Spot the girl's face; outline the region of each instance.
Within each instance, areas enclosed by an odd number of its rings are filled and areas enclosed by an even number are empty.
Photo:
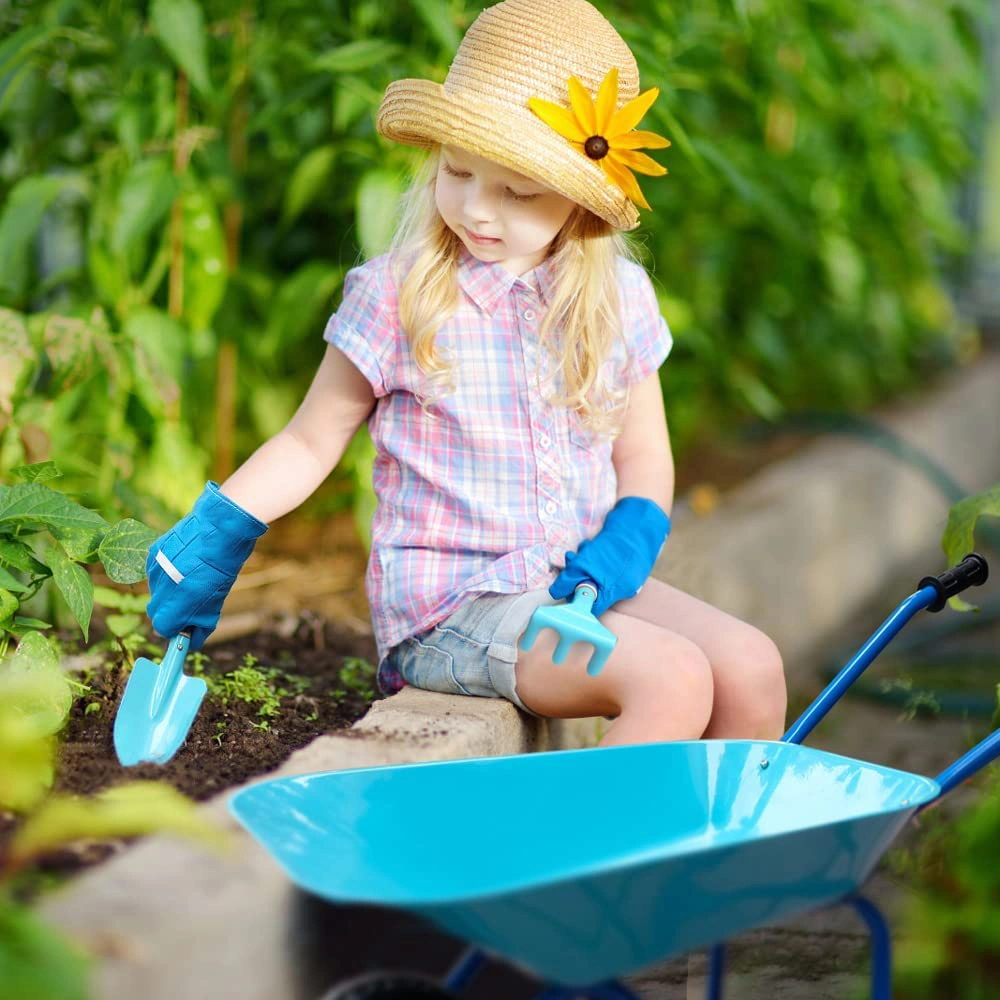
[[[435,183],[436,206],[444,222],[462,241],[471,254],[481,261],[498,263],[516,275],[525,274],[544,260],[551,244],[573,211],[574,202],[541,184],[496,163],[454,146],[443,145]]]

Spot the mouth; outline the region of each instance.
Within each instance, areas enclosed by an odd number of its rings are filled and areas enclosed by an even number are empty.
[[[469,241],[478,246],[491,246],[497,244],[502,241],[498,238],[483,236],[474,233],[464,226],[463,229]]]

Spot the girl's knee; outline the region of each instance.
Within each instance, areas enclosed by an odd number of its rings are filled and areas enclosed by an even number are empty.
[[[786,681],[782,656],[775,643],[766,634],[747,625],[747,631],[742,642],[740,671],[744,680],[748,714],[756,720],[755,730],[762,736],[778,738],[784,723],[787,701]]]
[[[711,716],[714,694],[714,684],[711,666],[705,654],[694,644],[672,636],[650,648],[644,662],[637,664],[622,695],[622,711],[685,720],[685,727],[690,730],[689,738],[697,738],[705,729]]]

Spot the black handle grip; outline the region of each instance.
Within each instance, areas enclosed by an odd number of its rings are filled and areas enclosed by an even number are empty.
[[[931,585],[937,592],[937,599],[926,609],[933,612],[943,609],[948,599],[972,586],[978,586],[986,582],[990,573],[986,559],[980,554],[973,552],[968,555],[958,564],[936,577],[926,576],[918,583],[918,590]]]

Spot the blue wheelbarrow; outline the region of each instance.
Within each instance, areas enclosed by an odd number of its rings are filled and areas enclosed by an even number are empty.
[[[871,996],[888,1000],[891,987],[890,938],[882,913],[858,891],[907,820],[1000,755],[1000,729],[933,779],[798,745],[914,613],[942,608],[948,597],[987,578],[986,561],[974,553],[948,572],[921,582],[778,742],[739,740],[687,741],[359,769],[263,781],[234,795],[230,809],[299,887],[329,901],[403,908],[468,942],[470,947],[440,983],[404,973],[372,973],[335,986],[325,1000],[409,1000],[460,996],[488,957],[498,957],[547,983],[536,1000],[639,1000],[618,978],[693,949],[711,949],[707,994],[711,1000],[722,998],[726,938],[838,901],[852,904],[869,927],[872,941]],[[470,844],[489,864],[463,865],[456,855],[456,844]]]

